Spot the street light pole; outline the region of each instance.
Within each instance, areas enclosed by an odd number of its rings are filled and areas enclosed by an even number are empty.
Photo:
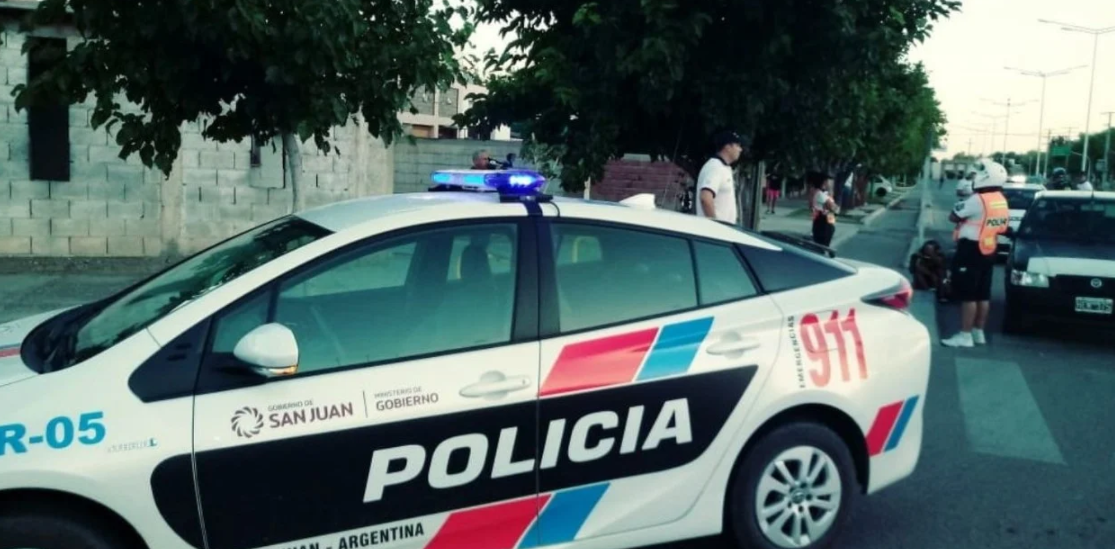
[[[1092,35],[1094,40],[1091,74],[1088,97],[1081,169],[1082,172],[1087,173],[1088,167],[1088,154],[1090,123],[1097,55],[1098,55],[1098,37],[1108,33],[1115,32],[1115,27],[1099,28],[1092,28],[1040,19],[1039,22],[1061,26],[1062,30],[1073,32],[1079,32]]]
[[[1112,131],[1112,116],[1115,112],[1100,113],[1108,115],[1108,119],[1103,166],[1103,178],[1102,180],[1103,188],[1107,188],[1109,180],[1109,175],[1111,171],[1110,160],[1111,135]]]
[[[1012,113],[1011,106],[1022,106],[1030,103],[1033,101],[1027,101],[1020,103],[1012,103],[1012,99],[1008,98],[1006,103],[997,102],[984,98],[983,100],[998,106],[1005,106],[1007,110],[1005,117],[1004,136],[1004,143],[1003,152],[1004,158],[1008,151],[1008,145],[1007,141],[1009,137],[1009,120]],[[1016,114],[1022,111],[1020,110],[1012,112]],[[992,149],[994,145],[992,142]]]
[[[1005,67],[1005,69],[1021,73],[1026,76],[1038,77],[1042,79],[1042,87],[1039,120],[1039,126],[1037,134],[1037,158],[1034,165],[1034,174],[1037,175],[1040,171],[1041,161],[1043,156],[1042,137],[1047,78],[1064,75],[1074,70],[1085,67],[1086,65],[1078,66],[1049,72],[1025,70],[1012,67]],[[1044,162],[1048,163],[1048,157],[1046,157]]]

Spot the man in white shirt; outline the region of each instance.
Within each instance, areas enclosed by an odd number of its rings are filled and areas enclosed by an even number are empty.
[[[696,207],[696,215],[733,224],[737,223],[738,211],[732,166],[745,152],[744,139],[734,132],[722,132],[714,137],[715,154],[705,163],[698,175],[697,186],[698,197]]]

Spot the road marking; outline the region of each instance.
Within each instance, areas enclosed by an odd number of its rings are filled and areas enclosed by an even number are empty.
[[[1110,395],[1115,387],[1115,372],[1090,369],[1086,371],[1088,375],[1095,384],[1095,385],[1103,394]],[[1115,453],[1111,454],[1111,464],[1115,465]]]
[[[974,452],[1064,465],[1065,461],[1031,392],[1018,364],[1014,362],[985,359],[956,358],[956,364],[960,401],[970,445]]]

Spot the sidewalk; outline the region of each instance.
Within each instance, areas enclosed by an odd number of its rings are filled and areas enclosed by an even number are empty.
[[[761,205],[763,211],[758,230],[782,232],[812,240],[812,225],[809,207],[806,199],[800,198],[778,200],[776,204],[775,214],[766,213],[766,205]],[[868,203],[861,207],[844,212],[837,217],[837,225],[831,247],[835,249],[855,236],[863,229],[871,226],[880,215],[916,188],[916,186],[908,189],[902,189],[889,198],[887,204]]]

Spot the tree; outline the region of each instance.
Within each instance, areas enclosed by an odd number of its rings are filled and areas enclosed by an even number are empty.
[[[945,119],[923,67],[919,64],[911,66],[897,63],[892,66],[881,69],[876,80],[877,107],[874,111],[870,129],[864,138],[864,146],[869,150],[870,168],[876,172],[891,175],[906,175],[920,172],[925,158],[930,149],[944,134]]]
[[[877,115],[877,98],[883,89],[876,77],[880,66],[893,67],[912,43],[925,39],[933,21],[959,7],[955,0],[865,0],[857,2],[834,2],[827,0],[611,0],[607,2],[576,0],[478,0],[480,20],[505,25],[505,31],[517,35],[506,52],[488,54],[488,93],[475,96],[473,108],[459,117],[457,123],[489,127],[521,121],[532,139],[550,146],[560,155],[564,188],[579,191],[588,177],[600,178],[607,160],[629,152],[669,158],[694,176],[709,152],[708,136],[718,128],[729,127],[754,136],[754,156],[797,168],[828,166],[864,155],[864,139]]]
[[[17,109],[61,95],[76,103],[96,95],[92,126],[113,128],[124,159],[137,152],[144,164],[169,174],[180,147],[182,123],[209,120],[201,135],[220,142],[281,137],[288,160],[295,210],[302,209],[300,143],[312,137],[321,151],[330,152],[329,131],[361,115],[371,134],[389,143],[403,132],[396,113],[406,108],[416,90],[447,86],[465,76],[454,50],[465,45],[472,30],[468,10],[444,2],[436,9],[432,0],[417,0],[403,3],[368,0],[334,0],[310,3],[300,0],[189,0],[154,0],[121,2],[117,0],[43,0],[29,22],[36,28],[72,19],[83,38],[54,68],[17,90]],[[138,106],[139,113],[121,105],[121,97]],[[454,16],[466,17],[465,24],[453,28]]]

